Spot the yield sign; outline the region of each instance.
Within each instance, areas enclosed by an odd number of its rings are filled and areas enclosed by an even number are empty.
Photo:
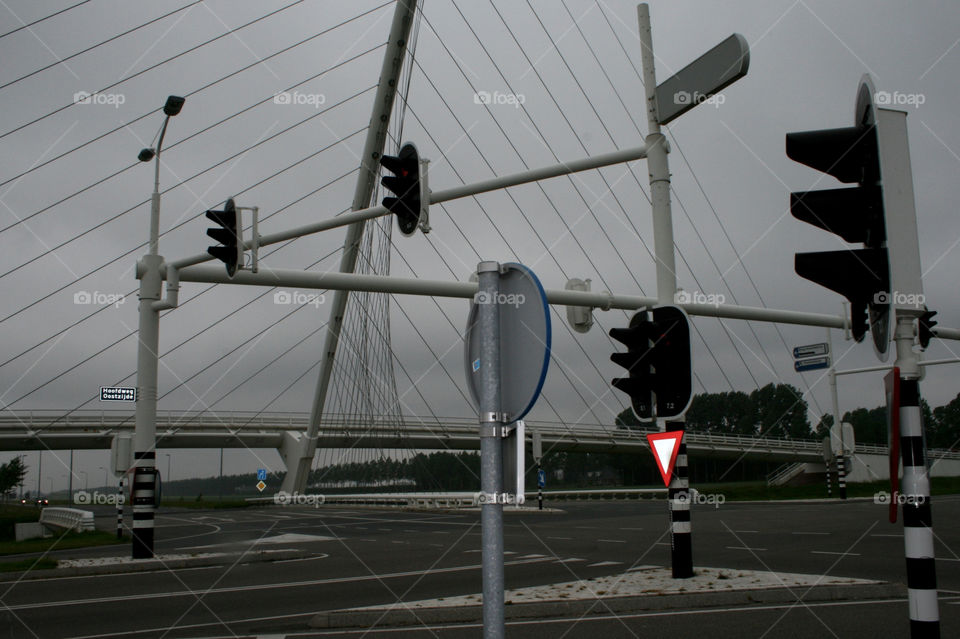
[[[648,434],[646,436],[654,454],[655,460],[664,482],[665,486],[669,487],[670,480],[679,449],[680,443],[684,434],[682,430]]]

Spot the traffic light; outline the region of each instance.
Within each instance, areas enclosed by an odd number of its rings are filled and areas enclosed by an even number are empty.
[[[427,187],[427,173],[426,168],[427,160],[421,160],[414,144],[406,143],[401,148],[397,156],[381,156],[380,164],[395,175],[382,177],[381,184],[397,196],[382,199],[382,205],[397,217],[398,227],[403,235],[411,236],[419,225],[426,234],[430,229],[428,222],[429,198],[429,191]]]
[[[615,328],[610,330],[610,336],[628,347],[627,353],[615,353],[611,355],[611,360],[629,370],[629,377],[613,379],[611,385],[630,396],[633,409],[639,419],[652,419],[655,404],[657,417],[676,417],[684,413],[690,402],[692,394],[692,375],[689,322],[684,310],[674,306],[663,306],[652,309],[652,320],[646,311],[640,311],[634,315],[628,328]]]
[[[689,321],[684,310],[675,306],[663,306],[652,309],[654,330],[653,341],[655,376],[654,390],[658,417],[676,417],[684,413],[692,399],[692,368]]]
[[[640,311],[632,317],[628,328],[614,328],[609,331],[610,337],[626,345],[628,349],[627,353],[616,352],[611,355],[611,361],[627,369],[629,378],[616,378],[612,380],[612,386],[629,395],[634,412],[641,419],[651,419],[653,407],[653,383],[651,345],[650,339],[653,332],[646,311]]]
[[[208,247],[209,254],[225,263],[228,276],[233,277],[238,269],[243,263],[243,247],[241,214],[237,211],[233,198],[226,201],[223,211],[211,210],[206,211],[206,217],[218,224],[220,228],[207,228],[207,234],[221,245]]]
[[[920,346],[924,349],[928,348],[930,340],[933,336],[932,331],[933,327],[939,323],[932,320],[932,317],[938,313],[935,311],[924,310],[926,311],[918,318],[918,339]]]
[[[836,234],[849,243],[861,243],[863,248],[795,254],[795,270],[798,275],[843,295],[851,304],[851,328],[856,341],[862,341],[869,325],[877,353],[885,358],[889,340],[890,294],[890,266],[887,248],[883,185],[872,85],[865,81],[861,84],[858,94],[855,123],[853,127],[786,133],[786,153],[789,158],[855,186],[844,188],[790,193],[790,211],[795,218]]]

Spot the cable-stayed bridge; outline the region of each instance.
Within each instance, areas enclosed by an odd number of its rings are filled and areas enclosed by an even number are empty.
[[[157,448],[281,448],[285,437],[304,435],[310,417],[304,413],[256,413],[234,412],[202,413],[160,412],[157,418]],[[348,449],[475,450],[480,447],[476,419],[457,417],[446,418],[407,416],[404,427],[398,428],[389,420],[362,420],[350,415],[333,415],[318,435],[317,446],[324,448]],[[134,414],[118,411],[77,411],[69,414],[63,411],[44,410],[0,413],[0,450],[35,450],[108,449],[117,434],[134,432]],[[823,444],[819,440],[688,432],[684,436],[689,450],[699,458],[743,459],[769,461],[818,462],[823,460]],[[540,421],[529,421],[526,425],[529,432],[540,432],[545,451],[570,452],[650,454],[645,434],[655,430],[625,428],[610,425]],[[858,444],[855,455],[887,456],[887,447]],[[960,461],[960,451],[932,450],[931,458]]]

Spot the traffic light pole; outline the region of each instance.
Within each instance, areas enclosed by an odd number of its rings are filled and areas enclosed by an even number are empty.
[[[652,32],[648,4],[638,4],[638,16],[643,78],[646,95],[646,108],[648,119],[648,134],[645,140],[651,193],[657,284],[657,305],[673,305],[677,287],[670,193],[670,175],[667,155],[668,151],[666,137],[661,133],[656,96],[655,60],[652,45]],[[673,474],[668,489],[668,502],[671,519],[672,574],[674,578],[688,578],[693,576],[691,526],[688,469],[688,462],[685,443],[681,440]],[[684,430],[683,416],[663,423],[662,430]]]
[[[154,160],[154,184],[151,200],[148,253],[138,261],[136,277],[140,279],[139,292],[137,378],[131,500],[132,512],[132,558],[151,558],[154,554],[154,523],[156,507],[156,483],[157,473],[155,465],[159,331],[159,312],[177,307],[179,287],[178,270],[165,265],[164,259],[159,253],[160,197],[159,181],[160,155],[169,119],[179,113],[185,100],[176,96],[169,96],[164,107],[165,118],[160,132],[156,149],[144,149],[138,157],[143,161]],[[161,299],[164,279],[166,279],[167,298]]]

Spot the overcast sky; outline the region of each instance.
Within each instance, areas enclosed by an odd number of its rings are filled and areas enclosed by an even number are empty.
[[[12,411],[116,409],[95,399],[101,386],[135,386],[136,338],[137,312],[133,267],[146,239],[153,166],[135,162],[140,149],[153,143],[167,94],[186,95],[186,105],[170,124],[162,157],[161,254],[171,259],[203,252],[210,243],[203,211],[234,195],[242,206],[259,206],[263,234],[323,219],[349,208],[394,3],[390,2],[159,0],[148,3],[94,0],[26,28],[19,28],[76,2],[7,0],[0,13],[0,178],[0,292],[5,300],[0,325],[0,398]],[[839,185],[785,157],[785,132],[852,125],[856,87],[865,72],[899,109],[907,111],[926,299],[943,326],[960,327],[955,275],[960,271],[960,229],[954,207],[960,148],[955,112],[960,100],[960,6],[950,3],[737,1],[724,3],[652,2],[651,13],[659,82],[735,31],[750,43],[750,73],[716,97],[668,125],[679,286],[729,303],[840,314],[841,297],[794,275],[793,253],[844,248],[841,240],[789,216],[789,191]],[[430,185],[435,190],[530,168],[642,144],[646,130],[635,2],[581,0],[512,2],[424,0],[401,135],[431,160]],[[465,280],[480,260],[519,261],[532,267],[547,288],[561,288],[570,277],[591,278],[594,289],[655,296],[652,227],[644,160],[432,207],[430,235],[394,236],[393,274],[443,280]],[[160,395],[189,380],[160,401],[161,410],[308,412],[332,294],[276,323],[293,309],[263,288],[183,284],[180,308],[163,316],[160,351],[166,352],[232,311],[243,309],[162,358]],[[771,382],[789,383],[807,393],[811,421],[830,407],[824,371],[796,375],[789,348],[826,339],[825,329],[696,318],[694,392],[748,391]],[[469,417],[476,413],[463,398],[462,332],[468,303],[401,296],[392,299],[391,330],[403,413]],[[629,321],[624,311],[595,311],[596,325],[586,336],[570,332],[562,308],[554,316],[554,359],[534,418],[608,424],[627,402],[608,382],[619,374],[606,331]],[[337,269],[344,231],[337,229],[264,251],[263,264],[279,268]],[[840,378],[840,411],[883,403],[881,373]],[[958,391],[952,366],[930,368],[921,392],[934,407],[950,401]],[[833,331],[834,350],[841,369],[877,364],[870,343],[854,344]],[[214,452],[173,451],[172,478],[209,474]],[[228,451],[227,473],[278,464],[275,452]],[[82,451],[74,461],[93,481],[107,460],[105,451]],[[66,469],[46,453],[42,489],[66,485]],[[954,357],[957,345],[935,341],[925,358]],[[237,385],[289,348],[290,352],[241,386]],[[74,101],[100,90],[91,102]]]

